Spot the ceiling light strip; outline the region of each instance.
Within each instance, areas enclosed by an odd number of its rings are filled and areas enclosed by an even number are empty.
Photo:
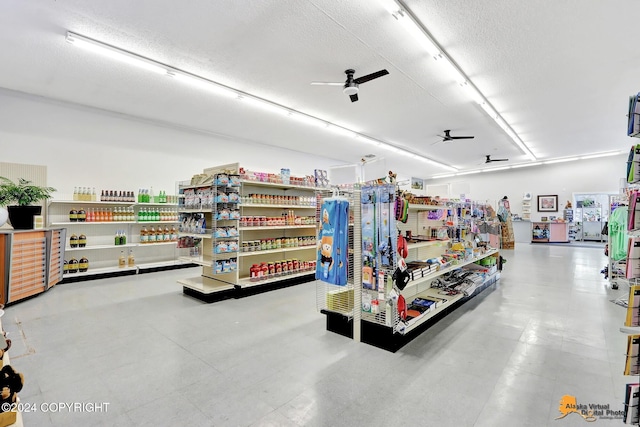
[[[481,105],[483,109],[509,136],[518,148],[531,160],[536,160],[536,156],[533,153],[510,126],[490,104],[486,98],[482,93],[473,83],[457,64],[445,51],[411,10],[402,0],[380,0],[384,6],[403,26],[427,51],[442,66],[446,73],[462,87],[466,90],[473,101]]]
[[[438,166],[450,171],[456,171],[456,168],[391,144],[376,139],[352,130],[267,100],[226,86],[205,78],[167,65],[125,50],[69,31],[66,35],[67,42],[76,46],[90,50],[131,65],[171,77],[192,86],[230,98],[235,98],[246,104],[274,113],[284,115],[302,123],[324,129],[337,134],[358,139],[365,143],[369,143],[387,150]]]

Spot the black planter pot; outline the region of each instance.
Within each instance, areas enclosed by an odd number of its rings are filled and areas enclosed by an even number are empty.
[[[34,216],[40,215],[42,210],[42,206],[9,206],[7,207],[10,225],[15,229],[22,230],[34,229]]]

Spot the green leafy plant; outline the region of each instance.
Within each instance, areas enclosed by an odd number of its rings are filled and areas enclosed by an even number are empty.
[[[51,198],[51,193],[57,190],[51,187],[45,187],[33,185],[31,181],[22,178],[21,177],[17,183],[5,177],[0,177],[0,206],[5,206],[14,203],[20,206],[27,206],[35,204],[40,201]]]

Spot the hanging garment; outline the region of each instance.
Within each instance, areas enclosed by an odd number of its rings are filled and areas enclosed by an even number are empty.
[[[376,206],[376,193],[373,187],[368,186],[361,189],[361,217],[362,261],[363,265],[362,275],[363,281],[362,286],[367,289],[376,289],[376,280],[377,274],[376,267],[377,239],[376,214],[375,210]]]
[[[627,232],[628,210],[627,206],[619,206],[611,214],[608,221],[608,230],[607,230],[611,240],[611,244],[609,249],[612,260],[617,261],[624,259],[627,255]]]
[[[316,269],[316,279],[332,284],[342,286],[347,285],[348,257],[348,236],[349,204],[347,199],[339,198],[329,198],[324,201],[321,208],[321,221],[318,239],[319,245]]]

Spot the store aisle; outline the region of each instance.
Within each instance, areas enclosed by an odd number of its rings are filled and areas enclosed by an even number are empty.
[[[624,308],[609,302],[625,290],[611,291],[599,272],[607,261],[600,249],[521,245],[514,251],[505,251],[507,262],[500,282],[394,354],[325,331],[324,317],[315,310],[315,289],[312,283],[247,298],[207,305],[183,295],[175,279],[199,272],[182,270],[64,285],[31,300],[7,308],[2,321],[14,344],[10,352],[14,367],[25,374],[26,382],[20,398],[38,411],[23,414],[25,426],[407,426],[578,426],[586,422],[576,413],[554,422],[562,395],[574,395],[579,404],[609,404],[612,409],[621,410],[626,379],[622,375],[625,338],[618,330],[624,319]],[[43,403],[110,403],[103,412],[42,411]],[[620,420],[598,419],[598,425],[621,424]]]

